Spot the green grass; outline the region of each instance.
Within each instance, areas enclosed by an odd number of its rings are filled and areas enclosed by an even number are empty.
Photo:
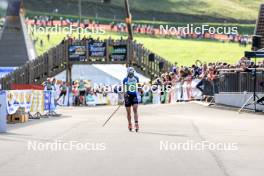
[[[210,25],[211,27],[215,27],[215,28],[224,26],[231,27],[237,27],[238,29],[239,34],[244,34],[251,35],[254,33],[255,25],[256,24],[250,24],[230,23],[216,23],[211,22],[207,23],[192,23],[195,26]],[[155,26],[155,28],[159,28],[161,24],[162,25],[167,25],[176,27],[181,26],[186,26],[187,24],[191,24],[188,22],[178,22],[164,21],[160,21],[154,20],[156,21],[142,20],[133,20],[133,23],[138,24],[151,24]],[[58,20],[61,17],[78,20],[80,16],[72,15],[54,14],[54,18]],[[49,13],[37,12],[28,10],[27,12],[27,16],[30,17],[38,16],[41,15],[45,15],[49,16],[51,14]],[[102,24],[109,24],[114,21],[113,20],[113,19],[98,17],[96,20],[100,22]],[[88,16],[82,16],[83,19],[94,19],[94,17]],[[123,20],[117,19],[116,18],[115,22],[123,22]]]
[[[250,20],[254,20],[257,16],[259,6],[262,0],[159,0],[131,0],[130,3],[132,9],[136,9],[144,11],[147,10],[153,10],[162,12],[179,13],[199,15],[206,15],[214,17],[232,18],[237,19]],[[112,4],[119,6],[123,6],[123,0],[112,0]]]
[[[185,40],[181,39],[167,39],[159,37],[150,37],[142,35],[135,35],[135,39],[140,43],[143,43],[145,47],[151,50],[157,54],[168,60],[172,62],[172,63],[177,62],[181,65],[191,65],[198,59],[204,62],[214,62],[219,61],[234,64],[244,55],[244,51],[250,50],[250,46],[246,47],[241,47],[236,43],[223,43],[218,41],[198,40],[200,39],[193,40],[189,39]],[[44,41],[44,47],[41,47],[39,42],[37,42],[36,47],[37,51],[39,55],[46,51],[50,48],[57,45],[62,40],[65,35],[56,35],[51,32],[51,40],[49,43],[47,40],[46,34],[42,33],[34,34]],[[101,39],[105,39],[110,37],[114,39],[119,39],[121,35],[116,33],[108,33],[104,35],[93,35],[94,38],[100,37]],[[75,33],[73,36],[78,37]],[[127,36],[122,36],[125,38]]]
[[[233,64],[237,62],[243,55],[245,50],[249,50],[251,47],[244,48],[235,43],[226,43],[211,41],[188,40],[172,39],[157,39],[143,38],[139,38],[138,41],[145,44],[145,46],[153,51],[157,51],[158,54],[163,57],[172,62],[178,62],[179,64],[184,66],[193,64],[197,59],[201,60],[203,62],[214,62],[218,61],[225,62]]]
[[[259,6],[263,1],[261,0],[131,0],[129,1],[132,12],[133,19],[135,23],[143,23],[147,24],[152,23],[154,18],[155,25],[166,24],[174,26],[184,25],[193,23],[197,25],[208,24],[214,27],[219,26],[237,26],[240,34],[253,34],[254,30],[255,22],[258,16]],[[24,4],[26,9],[26,16],[33,17],[37,15],[52,15],[58,18],[62,16],[66,18],[74,19],[78,19],[79,17],[77,0],[47,0],[43,1],[35,0],[24,0]],[[119,22],[124,20],[124,0],[112,0],[112,4],[105,4],[99,3],[101,0],[82,0],[82,19],[86,18],[98,21],[101,23],[110,23],[114,20]],[[53,13],[55,8],[58,8],[58,13]]]
[[[152,17],[159,16],[158,12],[159,13],[178,13],[188,15],[208,16],[216,18],[224,18],[228,19],[230,18],[240,20],[255,20],[257,16],[258,12],[259,5],[264,2],[261,0],[131,0],[129,1],[131,9],[137,12],[143,12],[152,11]],[[24,0],[24,4],[28,10],[40,11],[50,13],[56,8],[64,14],[78,14],[78,5],[77,0],[47,0],[43,1],[35,0]],[[111,4],[104,4],[100,3],[99,4],[100,0],[82,0],[83,10],[83,14],[91,14],[95,15],[96,12],[103,13],[102,9],[105,11],[111,10],[119,11],[124,8],[124,0],[112,0]],[[97,14],[100,16],[102,14]],[[114,11],[111,13],[115,13]]]

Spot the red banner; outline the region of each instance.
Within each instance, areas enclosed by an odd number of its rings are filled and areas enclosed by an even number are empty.
[[[44,90],[44,87],[41,85],[26,84],[11,84],[11,90]]]

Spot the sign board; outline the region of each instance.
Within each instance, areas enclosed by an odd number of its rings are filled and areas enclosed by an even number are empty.
[[[73,46],[69,46],[69,61],[84,61],[86,57],[86,48],[87,47],[83,46],[71,45]]]
[[[89,42],[88,47],[89,56],[92,57],[105,57],[106,55],[106,43],[104,42]]]
[[[125,45],[114,45],[116,46],[111,46],[110,49],[110,60],[113,61],[125,61],[127,58],[127,46]]]
[[[3,133],[7,131],[7,114],[6,99],[6,92],[4,91],[0,91],[0,133]]]
[[[252,51],[246,51],[245,53],[245,57],[250,58],[264,58],[264,52],[262,51],[250,52]]]

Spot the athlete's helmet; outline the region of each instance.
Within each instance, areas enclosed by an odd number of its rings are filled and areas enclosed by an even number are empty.
[[[135,69],[132,67],[128,67],[127,71],[127,75],[130,77],[133,77],[135,73]]]

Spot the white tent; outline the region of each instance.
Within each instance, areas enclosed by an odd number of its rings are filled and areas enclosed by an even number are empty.
[[[123,65],[110,64],[108,65],[103,65],[97,64],[99,65],[73,65],[72,72],[72,80],[77,80],[81,79],[86,80],[90,80],[92,83],[109,85],[118,84],[126,77],[127,73],[127,68]],[[65,71],[54,77],[58,80],[66,80],[66,71]],[[138,73],[135,75],[139,77],[140,82],[148,82],[149,80],[148,78]]]

